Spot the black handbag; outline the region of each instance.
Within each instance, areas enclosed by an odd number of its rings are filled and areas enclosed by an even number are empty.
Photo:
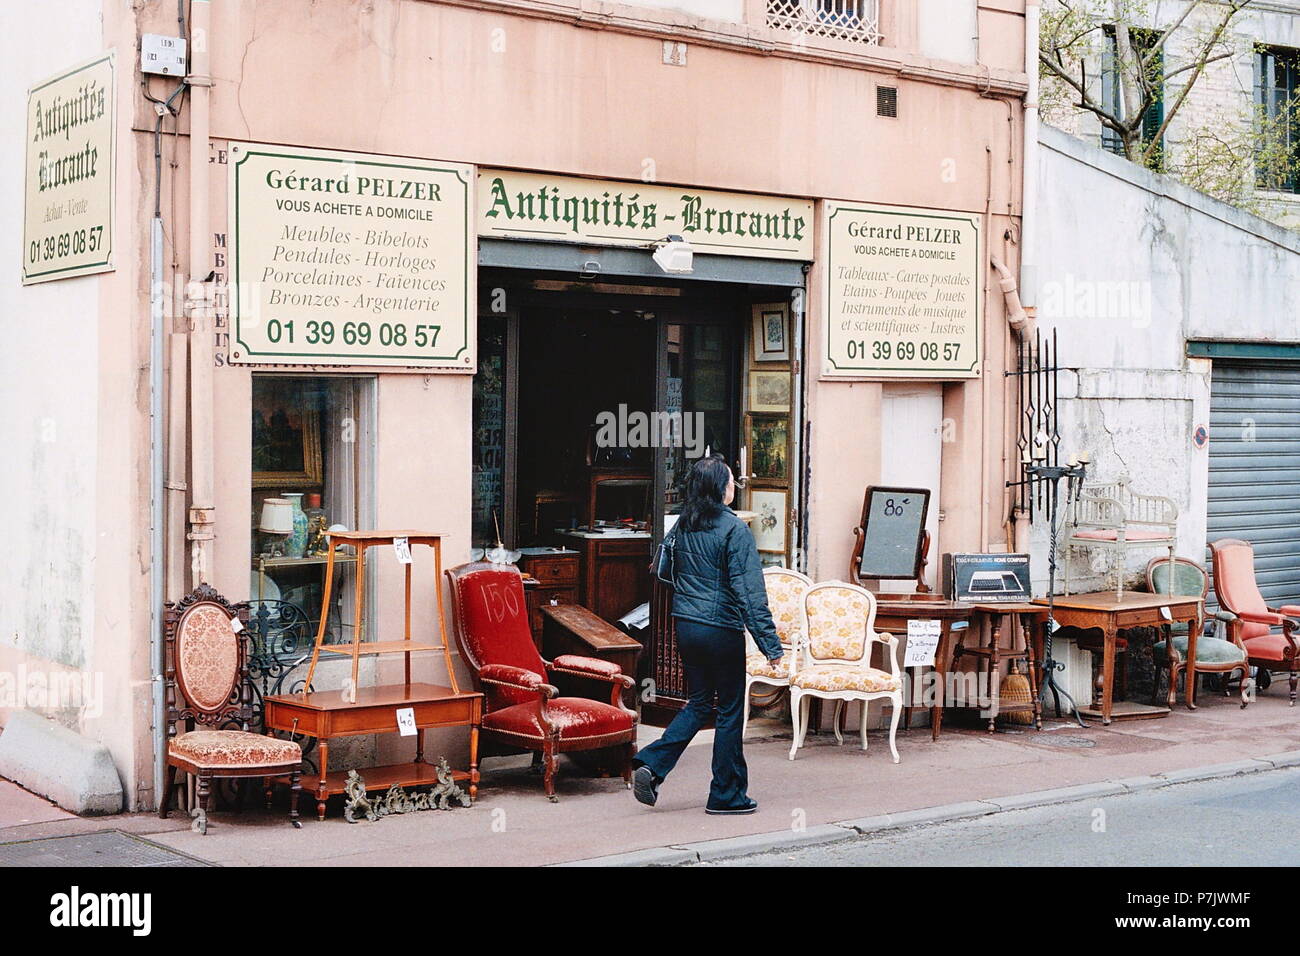
[[[675,555],[674,551],[677,529],[675,525],[659,544],[656,555],[655,566],[656,577],[663,583],[675,586]]]

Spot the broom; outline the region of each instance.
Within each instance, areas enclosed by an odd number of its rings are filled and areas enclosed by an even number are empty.
[[[1019,671],[1018,661],[1013,659],[1010,672],[1000,685],[1000,712],[1005,714],[1009,723],[1027,725],[1034,723],[1032,709],[1007,710],[1008,707],[1033,703],[1028,678]]]

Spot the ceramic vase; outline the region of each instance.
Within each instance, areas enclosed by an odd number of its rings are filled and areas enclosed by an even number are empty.
[[[281,496],[291,501],[293,530],[286,540],[285,545],[285,554],[291,558],[302,558],[305,553],[308,541],[308,518],[302,507],[303,494],[299,493],[288,493]]]

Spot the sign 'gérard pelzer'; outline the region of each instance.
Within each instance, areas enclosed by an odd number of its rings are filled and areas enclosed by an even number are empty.
[[[230,360],[234,363],[416,367],[436,371],[473,372],[474,366],[472,167],[459,164],[307,148],[231,143],[229,170],[230,235],[232,239]]]
[[[25,201],[22,282],[28,284],[112,271],[116,129],[115,56],[111,50],[30,88],[27,100]]]
[[[825,346],[822,374],[829,377],[966,378],[979,376],[981,358],[982,256],[981,219],[976,215],[942,210],[827,202],[825,214],[826,259],[824,271]]]

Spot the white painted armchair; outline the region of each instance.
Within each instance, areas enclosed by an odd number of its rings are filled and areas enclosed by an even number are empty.
[[[743,727],[747,725],[750,709],[750,695],[753,685],[760,684],[779,689],[788,687],[790,677],[795,665],[795,650],[799,643],[803,625],[803,596],[812,583],[811,579],[799,572],[779,567],[768,567],[763,571],[769,606],[784,653],[783,659],[775,667],[756,648],[749,650],[746,657],[746,677]]]
[[[867,707],[870,700],[885,699],[892,703],[889,741],[894,763],[899,763],[896,734],[903,703],[897,637],[877,633],[874,628],[877,607],[875,596],[863,588],[838,581],[812,585],[804,594],[803,632],[795,653],[796,665],[790,680],[791,706],[795,737],[789,755],[792,761],[804,741],[808,723],[808,712],[812,697],[836,701],[835,733],[839,744],[844,743],[838,720],[839,709],[847,702],[861,701],[860,735],[862,750],[867,750]],[[870,666],[871,652],[876,643],[884,644],[889,671]]]
[[[1101,548],[1110,552],[1116,583],[1116,600],[1122,600],[1128,552],[1136,550],[1153,549],[1168,550],[1170,563],[1174,561],[1176,544],[1178,508],[1169,497],[1139,494],[1131,490],[1128,477],[1113,482],[1085,484],[1070,508],[1062,546],[1064,553],[1064,591],[1070,594],[1070,563],[1076,548]]]

